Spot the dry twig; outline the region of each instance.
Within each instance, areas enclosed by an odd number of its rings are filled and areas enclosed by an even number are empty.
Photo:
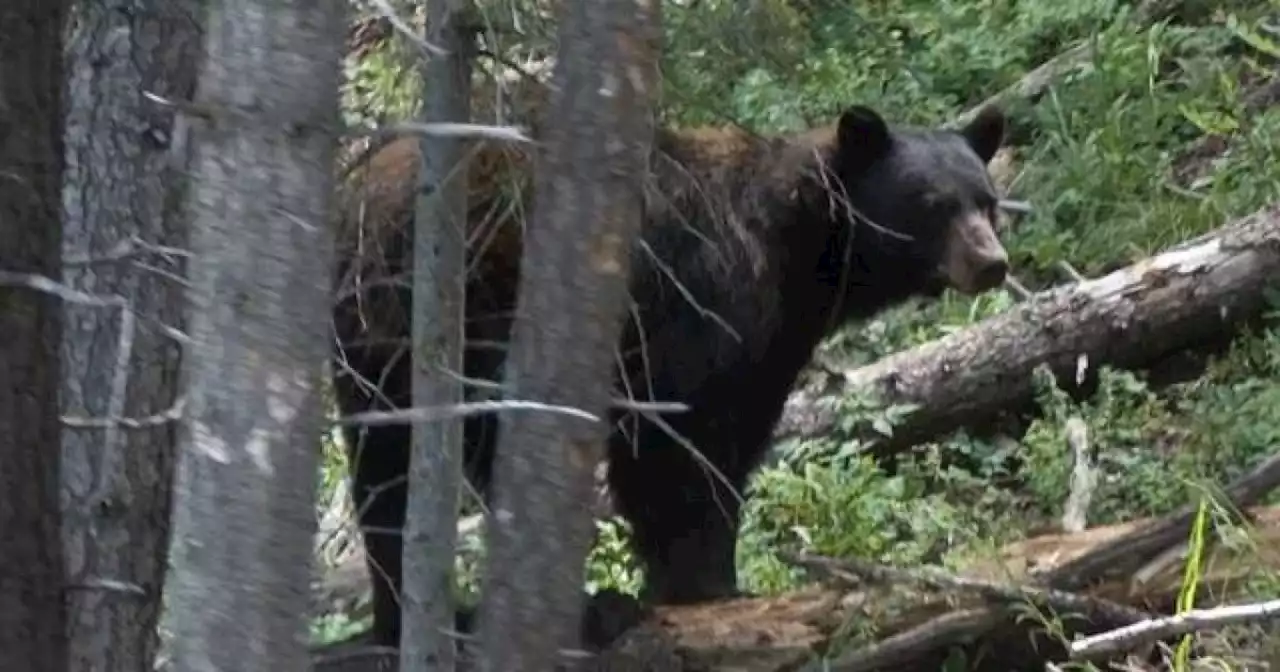
[[[1193,610],[1169,617],[1146,620],[1096,635],[1075,640],[1070,645],[1070,654],[1073,659],[1084,660],[1099,660],[1132,650],[1157,641],[1193,633],[1220,629],[1232,625],[1255,623],[1280,617],[1280,599],[1260,603]]]

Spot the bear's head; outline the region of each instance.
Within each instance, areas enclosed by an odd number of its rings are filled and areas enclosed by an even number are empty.
[[[978,294],[1002,285],[1009,268],[1009,258],[997,235],[998,195],[986,167],[1003,142],[1006,118],[998,108],[986,107],[960,130],[892,128],[875,111],[859,105],[848,108],[839,119],[826,166],[849,196],[844,224],[852,222],[853,280],[891,300],[909,295],[933,295],[949,286],[964,294]]]

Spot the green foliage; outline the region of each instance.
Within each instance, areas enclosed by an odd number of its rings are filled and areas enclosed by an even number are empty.
[[[871,103],[910,123],[934,123],[1012,82],[1068,41],[1115,22],[1118,3],[1099,0],[1078,3],[952,2],[937,3],[920,0],[890,0],[874,3],[819,2],[805,7],[779,0],[751,3],[744,13],[741,3],[719,1],[669,5],[666,11],[668,47],[664,64],[667,86],[679,109],[669,111],[683,122],[719,122],[728,114],[739,123],[763,130],[819,123],[854,101]]]
[[[312,645],[321,645],[326,643],[342,641],[370,628],[372,624],[372,616],[358,619],[354,619],[345,614],[337,613],[318,618],[311,623],[310,632],[310,637]]]
[[[902,475],[885,476],[868,457],[812,459],[783,468],[765,469],[754,482],[743,532],[745,545],[770,551],[793,549],[832,555],[861,557],[889,563],[917,564],[935,552],[934,543],[961,529],[963,514],[937,493],[927,493],[922,482]],[[755,577],[749,558],[745,572],[750,579],[758,579],[760,590],[783,588],[787,583],[765,563],[760,577]]]
[[[628,535],[628,527],[621,518],[597,522],[597,539],[587,560],[587,590],[593,593],[603,588],[612,588],[631,595],[637,595],[641,587],[643,577],[642,572],[633,560],[627,547]]]
[[[347,123],[364,124],[411,118],[416,115],[420,107],[422,84],[418,69],[403,68],[413,51],[401,40],[389,40],[379,48],[373,49],[361,59],[348,59],[345,65],[346,84],[343,88],[343,109]]]
[[[1029,493],[1045,515],[1055,515],[1067,497],[1074,455],[1068,446],[1064,428],[1070,416],[1080,417],[1088,428],[1088,443],[1101,474],[1090,510],[1090,521],[1100,524],[1118,522],[1135,514],[1145,515],[1168,510],[1184,503],[1186,493],[1179,483],[1169,478],[1168,465],[1152,448],[1150,441],[1163,433],[1172,431],[1174,415],[1147,386],[1131,373],[1105,368],[1100,372],[1099,389],[1091,400],[1078,404],[1073,403],[1055,385],[1050,374],[1043,370],[1037,372],[1038,399],[1043,415],[1033,423],[1023,439]]]

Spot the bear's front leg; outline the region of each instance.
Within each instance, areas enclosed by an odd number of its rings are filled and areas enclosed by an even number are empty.
[[[739,595],[735,558],[736,543],[740,521],[740,500],[730,489],[741,491],[741,479],[734,474],[707,474],[706,465],[690,460],[680,447],[655,446],[637,460],[621,451],[615,451],[610,464],[610,486],[618,511],[632,526],[632,546],[645,568],[646,580],[643,595],[646,602],[661,604],[685,604],[725,598]]]
[[[690,604],[740,596],[736,567],[736,544],[739,525],[739,505],[735,500],[721,504],[687,503],[683,511],[655,524],[652,529],[636,530],[636,545],[646,570],[646,582],[642,597],[647,602],[658,604]]]
[[[374,618],[372,638],[374,644],[398,648],[400,635],[400,605],[398,597],[401,583],[402,539],[407,491],[404,479],[408,464],[409,425],[392,425],[368,428],[362,444],[357,430],[349,429],[346,436],[349,449],[349,461],[353,469],[353,502],[357,510],[371,578]]]

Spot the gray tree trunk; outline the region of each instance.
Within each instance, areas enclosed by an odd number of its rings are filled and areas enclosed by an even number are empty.
[[[169,599],[174,669],[186,672],[307,669],[308,592],[315,521],[314,506],[322,413],[321,374],[328,351],[332,240],[328,220],[339,119],[337,102],[347,3],[343,0],[223,0],[211,4],[207,33],[207,60],[200,75],[191,193],[193,305],[188,317],[193,343],[183,366],[189,399],[178,465]]]
[[[412,394],[415,407],[453,405],[462,402],[463,343],[467,220],[467,170],[462,157],[467,144],[461,137],[426,137],[422,139],[420,182],[415,213],[412,328],[414,369]],[[453,583],[463,443],[463,420],[456,418],[414,425],[403,546],[401,664],[402,672],[451,671],[455,668],[454,616]],[[467,31],[467,0],[428,0],[425,39],[449,51],[449,55],[432,57],[424,63],[424,122],[469,122],[473,36]]]
[[[176,402],[181,343],[166,331],[182,328],[184,258],[164,251],[186,249],[185,223],[179,209],[187,162],[185,137],[175,126],[175,110],[146,98],[147,92],[169,100],[190,100],[201,46],[197,21],[203,14],[196,0],[81,0],[69,42],[66,145],[67,178],[64,187],[63,282],[80,291],[114,299],[117,305],[97,306],[65,302],[62,366],[61,408],[68,421],[62,433],[64,536],[70,586],[68,594],[72,670],[135,672],[152,668],[159,644],[157,630],[166,564],[176,423],[170,410]]]
[[[481,626],[483,669],[493,672],[552,670],[565,662],[560,650],[577,648],[583,601],[583,563],[594,533],[590,503],[594,498],[594,474],[607,434],[615,350],[627,312],[630,251],[641,224],[642,186],[653,129],[660,41],[660,3],[655,0],[579,0],[563,4],[554,92],[545,122],[545,156],[538,163],[533,220],[526,232],[521,282],[505,386],[511,397],[575,407],[602,419],[596,423],[565,414],[522,412],[504,418],[494,472],[494,500],[487,544],[489,556],[482,599]]]
[[[67,671],[65,583],[58,494],[60,464],[58,406],[59,359],[57,347],[61,336],[61,306],[51,281],[59,276],[62,227],[58,196],[63,176],[63,30],[68,11],[66,0],[7,0],[0,4],[0,128],[0,332],[5,340],[0,346],[0,671],[59,672]]]

